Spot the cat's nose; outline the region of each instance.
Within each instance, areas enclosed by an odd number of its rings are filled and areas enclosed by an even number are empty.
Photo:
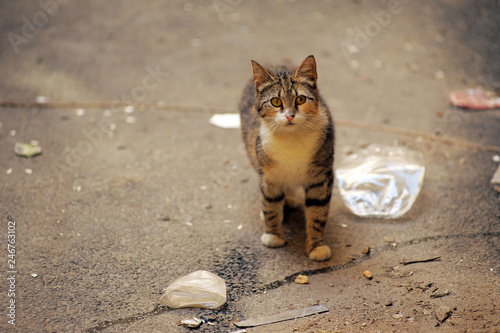
[[[292,123],[295,116],[295,112],[291,111],[293,110],[285,110],[284,115],[285,113],[285,116],[290,123]]]

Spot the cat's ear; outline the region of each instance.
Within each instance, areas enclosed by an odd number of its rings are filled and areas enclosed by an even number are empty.
[[[316,63],[315,59],[313,55],[309,55],[296,70],[294,74],[297,77],[301,77],[306,79],[311,82],[311,83],[314,87],[316,84],[317,78]]]
[[[262,66],[255,61],[251,60],[253,72],[254,81],[254,85],[257,90],[261,90],[259,88],[264,84],[270,81],[274,81],[274,78],[267,69]]]

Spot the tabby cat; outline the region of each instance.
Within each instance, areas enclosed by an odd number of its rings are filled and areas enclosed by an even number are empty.
[[[262,205],[262,213],[265,224],[265,231],[261,238],[262,243],[268,247],[280,247],[286,244],[282,226],[285,201],[293,203],[298,193],[302,193],[302,201],[305,197],[306,231],[307,235],[306,250],[312,260],[321,261],[329,259],[331,255],[330,247],[325,243],[324,232],[327,221],[333,183],[334,139],[334,129],[331,115],[317,88],[317,75],[315,58],[311,55],[305,59],[299,67],[294,69],[283,66],[267,69],[252,60],[253,78],[246,87],[239,105],[242,128],[242,136],[252,165],[258,174]]]

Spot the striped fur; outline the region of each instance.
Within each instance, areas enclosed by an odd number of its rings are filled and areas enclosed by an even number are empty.
[[[317,80],[316,63],[313,56],[308,56],[297,69],[278,67],[267,69],[252,60],[253,78],[245,88],[239,105],[242,127],[242,135],[250,161],[259,177],[265,232],[260,240],[268,247],[284,246],[285,242],[282,226],[285,200],[293,192],[302,189],[305,195],[305,209],[307,238],[306,249],[311,259],[321,261],[330,258],[330,249],[325,242],[324,235],[333,184],[334,138],[333,122],[329,110],[317,90]]]

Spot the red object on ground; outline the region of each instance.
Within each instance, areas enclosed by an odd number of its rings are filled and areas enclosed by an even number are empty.
[[[496,108],[500,108],[500,98],[495,96],[490,92],[480,89],[467,89],[469,90],[454,92],[450,94],[450,100],[452,104],[459,107],[472,109],[479,110],[483,110]]]

